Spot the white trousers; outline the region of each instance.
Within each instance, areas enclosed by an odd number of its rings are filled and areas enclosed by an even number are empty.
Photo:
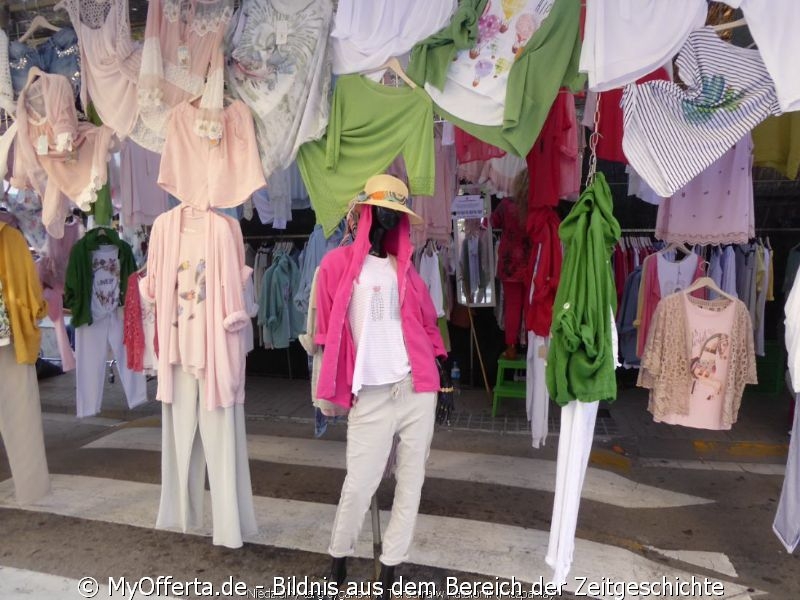
[[[572,563],[581,493],[592,445],[599,402],[587,402],[573,401],[561,409],[561,422],[557,463],[557,474],[553,512],[546,563],[554,569],[553,582],[557,584],[565,583]]]
[[[532,447],[537,448],[544,446],[548,432],[549,404],[550,400],[546,384],[546,358],[549,345],[549,337],[540,337],[530,330],[528,332],[526,387],[526,398],[527,418],[531,425],[532,441]]]
[[[242,547],[243,537],[257,534],[248,457],[243,404],[210,410],[206,408],[203,382],[184,372],[181,366],[173,366],[173,403],[162,403],[162,487],[156,529],[178,529],[184,532],[200,529],[203,524],[206,465],[212,504],[213,544],[234,548]]]
[[[50,489],[50,483],[45,451],[39,390],[35,366],[17,363],[13,345],[0,346],[0,379],[3,389],[2,399],[0,399],[0,433],[8,458],[14,484],[16,500],[21,504],[30,504],[48,493]]]
[[[78,418],[97,415],[102,407],[103,393],[109,346],[116,361],[117,372],[130,409],[145,403],[147,399],[146,378],[144,374],[131,371],[127,366],[126,353],[123,342],[123,329],[122,308],[118,310],[88,325],[77,327],[75,331],[76,361],[77,413]]]
[[[790,443],[783,487],[775,519],[772,528],[788,552],[793,553],[800,544],[800,438],[800,397],[800,393],[795,396],[795,404],[794,423]]]
[[[348,418],[346,457],[347,471],[333,527],[329,553],[333,557],[349,556],[353,554],[372,497],[379,486],[396,433],[398,437],[395,472],[396,484],[390,520],[383,536],[383,546],[380,560],[384,565],[393,566],[407,561],[417,516],[430,446],[434,430],[436,399],[436,392],[415,393],[409,376],[400,382],[384,386],[366,386],[362,388]]]

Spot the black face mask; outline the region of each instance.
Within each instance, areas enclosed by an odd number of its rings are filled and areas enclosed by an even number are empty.
[[[379,226],[388,231],[394,229],[399,224],[400,218],[400,212],[380,206],[373,206],[373,217]]]

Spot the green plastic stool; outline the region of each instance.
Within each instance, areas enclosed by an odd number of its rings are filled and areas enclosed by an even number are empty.
[[[512,381],[506,380],[505,375],[506,370],[514,371],[519,370],[526,371],[527,363],[525,359],[509,360],[501,357],[498,360],[497,381],[493,393],[492,417],[494,418],[501,398],[526,398],[526,381]]]

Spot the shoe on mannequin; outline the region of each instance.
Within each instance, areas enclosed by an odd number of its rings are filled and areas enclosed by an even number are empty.
[[[347,578],[346,557],[333,557],[331,565],[330,575],[329,579],[336,582],[337,586],[341,588],[342,585]]]
[[[382,593],[379,597],[380,600],[388,600],[392,599],[391,588],[395,580],[395,566],[388,566],[381,563],[381,567],[380,571],[379,580],[382,585]]]

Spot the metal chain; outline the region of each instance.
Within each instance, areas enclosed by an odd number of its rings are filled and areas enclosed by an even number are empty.
[[[597,157],[596,150],[597,144],[601,136],[600,135],[598,130],[600,121],[600,111],[599,111],[602,94],[598,92],[594,115],[594,126],[589,138],[589,145],[590,153],[589,166],[586,181],[586,188],[590,187],[594,182],[597,166]]]

